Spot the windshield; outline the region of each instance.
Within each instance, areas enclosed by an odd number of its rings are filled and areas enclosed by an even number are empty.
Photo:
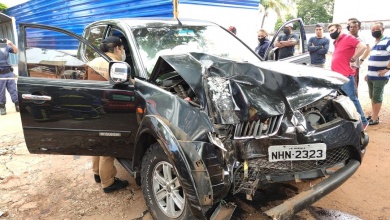
[[[229,33],[218,26],[170,26],[166,27],[151,27],[135,29],[133,32],[140,51],[143,62],[149,75],[150,75],[159,56],[164,55],[178,54],[190,52],[200,52],[205,53],[223,58],[230,59],[239,62],[246,62],[255,63],[260,62],[260,59],[249,49]]]

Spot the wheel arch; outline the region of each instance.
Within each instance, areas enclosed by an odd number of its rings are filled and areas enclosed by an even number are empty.
[[[204,206],[212,205],[212,188],[210,180],[205,182],[206,179],[210,179],[208,175],[207,169],[204,163],[199,161],[200,156],[189,157],[188,154],[194,155],[194,151],[196,154],[195,146],[191,145],[191,142],[186,141],[184,142],[178,141],[176,137],[164,120],[156,116],[149,115],[144,117],[139,127],[140,127],[137,133],[133,159],[133,166],[139,171],[145,153],[152,144],[158,142],[168,156],[171,163],[175,166],[176,170],[180,176],[180,181],[186,193],[188,203],[192,213],[197,219],[206,219],[205,215]],[[184,150],[182,145],[188,146]],[[194,168],[195,164],[198,168]]]

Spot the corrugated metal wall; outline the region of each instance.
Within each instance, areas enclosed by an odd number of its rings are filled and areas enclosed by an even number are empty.
[[[31,0],[27,2],[8,9],[3,12],[7,15],[15,18],[17,29],[19,23],[33,23],[44,24],[54,26],[68,30],[80,35],[87,24],[98,20],[129,17],[173,17],[173,5],[172,0],[100,0],[93,1],[89,0]],[[178,4],[185,4],[219,6],[235,8],[257,8],[260,0],[248,0],[244,1],[238,0],[180,0]],[[56,49],[73,50],[77,49],[78,43],[70,38],[64,37],[64,41],[67,45],[53,45]],[[30,37],[50,37],[49,32],[36,32]]]
[[[27,23],[36,23],[50,25],[62,28],[76,33],[81,34],[85,26],[90,23],[98,20],[128,17],[173,17],[173,6],[171,0],[102,0],[98,1],[84,0],[32,0],[25,3],[15,6],[4,11],[4,13],[15,18],[17,27],[20,22]]]
[[[98,0],[94,1],[88,0],[30,0],[28,2],[15,6],[2,12],[15,18],[17,27],[19,22],[28,23],[35,23],[51,25],[66,29],[76,33],[80,35],[86,25],[94,21],[112,18],[135,17],[173,17],[173,7],[172,0]],[[179,4],[186,4],[205,5],[220,6],[238,8],[257,8],[261,0],[179,0]]]
[[[75,33],[81,35],[85,26],[92,22],[105,19],[109,19],[129,17],[173,17],[173,5],[171,0],[114,0],[110,1],[106,0],[95,1],[85,0],[32,0],[8,9],[3,12],[8,15],[15,18],[17,29],[19,23],[35,23],[49,25],[61,28]],[[52,45],[53,48],[65,50],[76,50],[78,46],[78,42],[74,39],[63,35],[63,39],[66,44],[58,44]],[[43,37],[49,39],[54,33],[49,31],[41,32],[37,31],[29,33],[30,38],[38,37],[39,38]]]
[[[258,8],[260,1],[261,0],[180,0],[179,3],[184,4],[204,5],[217,6],[223,7],[242,8]]]

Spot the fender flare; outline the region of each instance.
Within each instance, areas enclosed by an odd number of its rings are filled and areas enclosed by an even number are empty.
[[[136,137],[136,147],[134,157],[138,157],[142,160],[143,155],[139,155],[144,151],[144,147],[150,147],[138,143],[141,137],[146,133],[153,136],[160,144],[165,152],[168,156],[169,161],[173,164],[181,178],[179,180],[186,193],[187,200],[192,213],[197,219],[206,219],[202,207],[206,205],[212,205],[212,187],[209,175],[205,164],[196,150],[203,142],[178,141],[175,135],[164,120],[157,116],[146,115],[143,119]],[[134,161],[137,158],[133,158]]]

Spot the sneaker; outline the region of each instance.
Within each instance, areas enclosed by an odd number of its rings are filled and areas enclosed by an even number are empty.
[[[95,174],[94,175],[94,179],[96,183],[101,183],[101,179],[99,175]]]
[[[17,101],[15,104],[15,108],[16,112],[20,112],[19,104]]]
[[[371,118],[371,116],[369,116],[367,117],[366,118],[368,122]]]
[[[6,115],[6,108],[4,107],[5,108],[0,108],[0,114],[2,115]]]
[[[368,122],[367,124],[363,124],[363,130],[365,131],[367,128],[369,124]]]
[[[110,186],[102,189],[105,193],[109,193],[117,190],[126,188],[128,185],[128,181],[126,180],[121,180],[118,178],[114,177],[114,183]]]

